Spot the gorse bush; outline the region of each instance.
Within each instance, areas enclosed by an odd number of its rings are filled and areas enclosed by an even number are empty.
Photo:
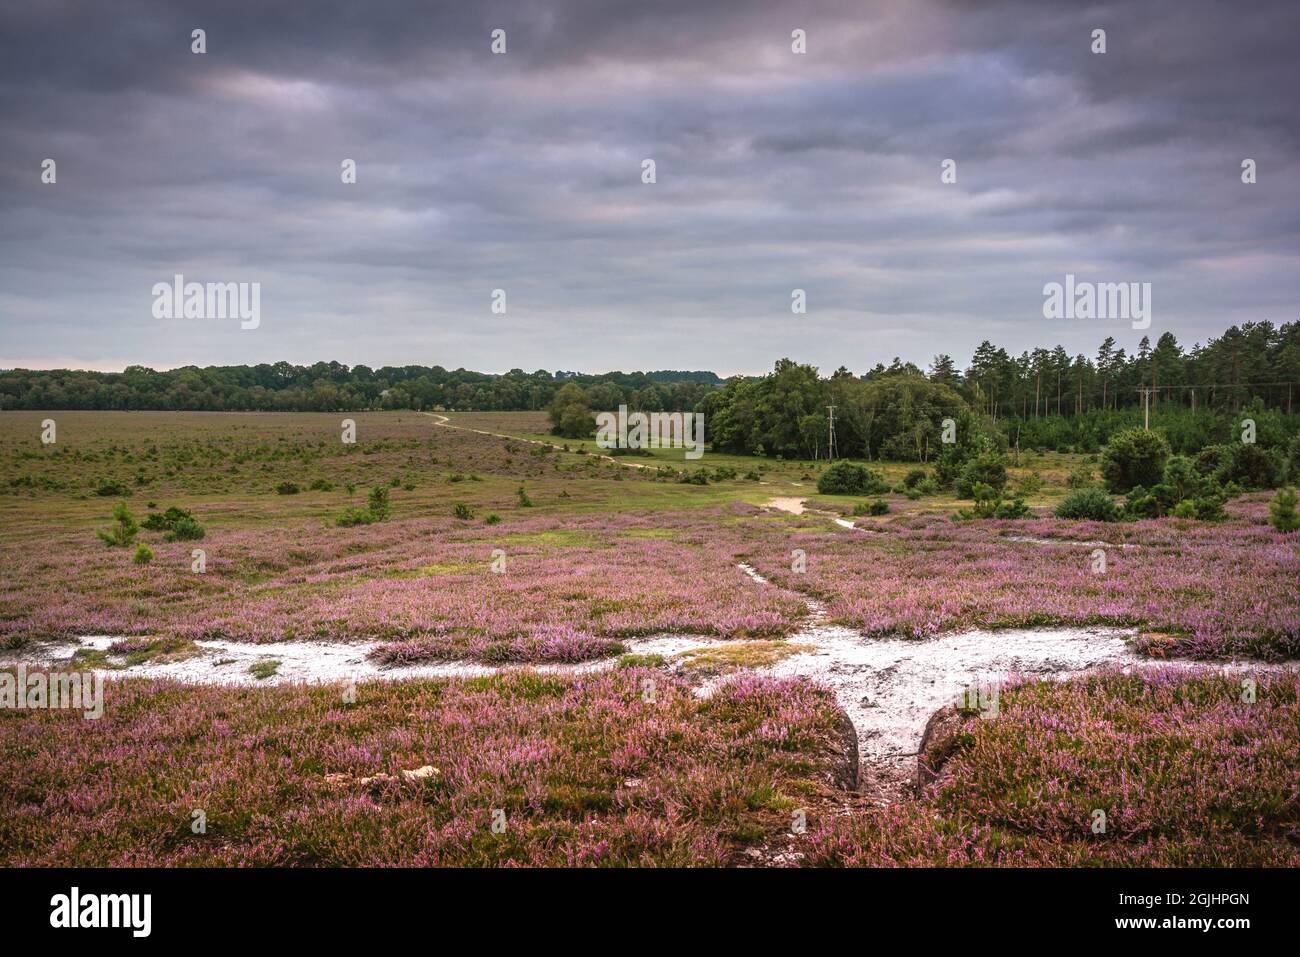
[[[817,479],[817,491],[822,494],[882,494],[889,491],[889,485],[880,474],[864,466],[845,460],[839,460],[830,465]]]
[[[1139,429],[1129,429],[1114,435],[1102,450],[1100,458],[1100,469],[1107,488],[1113,493],[1125,493],[1138,486],[1151,486],[1161,482],[1170,452],[1169,445],[1160,433]]]
[[[1108,493],[1099,488],[1086,488],[1076,490],[1068,494],[1055,510],[1056,516],[1063,519],[1113,522],[1119,520],[1121,516],[1120,509]]]

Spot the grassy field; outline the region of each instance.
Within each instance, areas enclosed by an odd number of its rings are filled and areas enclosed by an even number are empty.
[[[0,709],[6,789],[0,792],[0,851],[6,864],[486,864],[947,864],[1294,864],[1300,823],[1300,694],[1293,675],[1273,674],[1248,705],[1231,679],[1161,670],[1008,686],[1000,720],[967,722],[935,759],[935,777],[916,798],[884,805],[852,790],[844,715],[829,693],[797,678],[775,680],[761,672],[806,650],[795,637],[814,611],[865,636],[922,639],[968,627],[1117,625],[1135,629],[1134,647],[1149,658],[1294,660],[1300,650],[1300,542],[1267,526],[1263,495],[1231,501],[1226,523],[1165,519],[1107,526],[1050,517],[1082,456],[1023,455],[1010,471],[1034,514],[1018,521],[953,521],[953,496],[885,494],[886,515],[853,515],[862,498],[816,494],[821,464],[712,454],[687,462],[679,449],[609,460],[593,443],[549,437],[542,413],[424,414],[65,413],[0,413],[0,639],[11,659],[99,634],[119,638],[110,648],[78,648],[75,663],[115,675],[102,722],[63,712]],[[601,668],[605,670],[363,682],[353,703],[335,685],[240,688],[132,676],[132,668],[199,655],[209,642],[351,641],[395,678],[407,667],[439,662]],[[141,527],[127,547],[110,547],[96,535],[123,503],[137,522],[183,508],[204,528],[202,538],[169,540],[166,530]],[[713,643],[641,655],[637,641],[667,634]],[[896,487],[915,463],[871,463]],[[1103,835],[1087,830],[1097,807],[1113,822]],[[369,512],[373,488],[386,490],[387,514]],[[802,515],[770,506],[774,499],[804,500]],[[204,836],[190,830],[194,808],[212,823]],[[44,418],[56,419],[57,442],[40,442]],[[342,441],[343,418],[356,420],[356,443]],[[1104,576],[1091,566],[1097,546],[1109,556]],[[492,810],[504,811],[506,830],[492,831]],[[711,697],[694,693],[731,675]]]

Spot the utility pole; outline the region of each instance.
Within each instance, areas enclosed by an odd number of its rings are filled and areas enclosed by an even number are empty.
[[[1154,390],[1143,386],[1140,390],[1143,396],[1144,416],[1144,430],[1149,430],[1149,397]]]
[[[828,462],[834,461],[837,449],[836,448],[835,428],[834,417],[835,405],[828,405],[828,429],[829,433],[828,440]]]

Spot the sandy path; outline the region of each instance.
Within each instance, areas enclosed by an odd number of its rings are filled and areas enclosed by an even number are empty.
[[[523,438],[508,434],[470,428],[466,426],[453,425],[447,416],[435,413],[424,412],[419,414],[427,415],[439,420],[436,424],[443,427],[506,439],[512,441],[547,447],[563,452],[562,448],[550,442],[539,440]],[[618,458],[604,454],[589,453],[589,457],[596,458],[631,468],[644,469],[649,468],[654,469],[660,466],[622,461]]]

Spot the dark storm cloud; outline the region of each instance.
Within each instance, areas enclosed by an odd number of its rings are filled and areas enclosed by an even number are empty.
[[[1101,281],[1152,281],[1156,334],[1172,330],[1186,345],[1248,319],[1293,320],[1300,310],[1297,63],[1300,7],[1293,3],[759,3],[194,3],[110,2],[4,4],[0,24],[0,364],[107,366],[332,359],[373,364],[417,362],[476,368],[700,368],[758,372],[780,355],[860,370],[898,354],[922,363],[942,349],[964,361],[984,337],[1017,350],[1058,343],[1088,353],[1108,334],[1127,346],[1142,335],[1121,322],[1051,323],[1041,317],[1042,285],[1069,272]],[[150,287],[178,272],[196,280],[261,282],[262,326],[152,318]],[[810,314],[790,316],[790,289],[807,289]],[[489,32],[507,29],[509,54],[490,55]],[[509,314],[489,314],[491,289],[507,290]],[[39,183],[43,158],[58,159],[58,185]],[[1240,161],[1258,160],[1259,184],[1241,185]],[[940,185],[939,162],[957,160],[958,184]],[[790,53],[790,31],[808,30],[808,55]],[[1093,27],[1108,30],[1106,55],[1088,52]],[[359,183],[339,183],[342,159],[358,161]],[[189,53],[193,28],[207,30],[208,54]],[[659,183],[641,185],[640,162],[656,159]]]

